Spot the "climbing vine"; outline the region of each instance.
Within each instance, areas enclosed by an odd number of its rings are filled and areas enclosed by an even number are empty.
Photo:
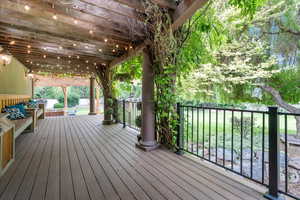
[[[182,28],[174,32],[172,29],[172,22],[169,11],[166,9],[161,8],[147,0],[144,5],[145,7],[147,30],[147,36],[151,42],[151,46],[149,46],[151,54],[152,64],[155,76],[155,86],[156,122],[156,126],[158,137],[161,143],[171,146],[174,146],[174,137],[176,130],[175,130],[177,123],[176,106],[175,86],[176,78],[179,72],[179,69],[177,63],[177,55],[179,54],[180,46],[184,38],[184,34],[182,34]]]

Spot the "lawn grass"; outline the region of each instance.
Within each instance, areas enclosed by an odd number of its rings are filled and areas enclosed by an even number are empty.
[[[243,130],[243,138],[242,135],[241,127],[235,128],[232,127],[232,117],[241,120],[241,112],[221,111],[212,110],[210,111],[205,109],[204,114],[202,109],[193,109],[189,108],[189,112],[185,109],[183,114],[184,116],[184,140],[185,148],[191,148],[191,144],[199,144],[207,148],[223,147],[225,142],[225,148],[229,149],[233,148],[236,152],[239,152],[241,148],[246,149],[251,148],[251,144],[255,150],[262,150],[263,146],[268,147],[268,115],[261,113],[253,113],[252,144],[251,142],[251,123],[246,125],[248,127],[248,134],[244,134]],[[296,134],[296,119],[292,116],[287,116],[287,134]],[[279,131],[280,135],[285,133],[285,121],[284,116],[280,116],[279,120],[280,126]],[[251,119],[251,112],[243,112],[243,119],[247,118]]]

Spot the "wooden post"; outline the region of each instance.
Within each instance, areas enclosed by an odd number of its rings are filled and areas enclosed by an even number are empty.
[[[32,78],[32,100],[34,98],[34,94],[35,84],[35,80],[36,79]]]
[[[156,149],[159,145],[156,140],[155,133],[155,123],[154,100],[154,73],[152,65],[152,61],[149,49],[145,48],[143,51],[143,57],[144,59],[143,64],[142,87],[142,119],[141,136],[141,140],[135,145],[138,147],[146,151],[150,151]]]
[[[68,93],[68,87],[64,86],[61,87],[64,95],[64,115],[67,115],[68,105],[68,99],[67,101]]]
[[[96,78],[92,77],[90,79],[90,110],[89,115],[95,115],[97,114],[95,110],[95,79]]]

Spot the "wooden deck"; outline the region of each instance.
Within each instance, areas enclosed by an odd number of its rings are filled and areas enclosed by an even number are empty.
[[[102,126],[99,116],[83,116],[79,117],[62,117],[42,120],[36,133],[23,134],[16,142],[16,160],[12,166],[0,180],[0,200],[25,200],[29,199],[36,200],[54,200],[58,199],[65,200],[97,200],[106,199],[145,200],[176,199],[188,200],[193,199],[210,200],[229,199],[227,200],[243,199],[248,200],[263,199],[261,194],[249,188],[183,156],[179,156],[166,150],[157,150],[153,152],[147,153],[135,148],[136,133],[128,129],[123,129],[120,125]]]

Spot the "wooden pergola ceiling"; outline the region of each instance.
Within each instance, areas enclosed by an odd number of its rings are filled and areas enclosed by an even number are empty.
[[[88,78],[78,77],[79,76],[73,77],[64,77],[64,78],[52,76],[53,77],[39,75],[35,75],[35,82],[34,86],[39,87],[51,86],[52,87],[60,87],[79,86],[88,86],[90,85],[90,81]]]
[[[37,71],[61,73],[88,73],[101,66],[113,66],[133,55],[145,44],[146,39],[145,35],[144,10],[141,0],[1,0],[0,9],[0,45],[11,52],[15,57],[27,67],[32,70]],[[175,29],[179,26],[208,0],[182,0],[178,6],[174,0],[151,0],[155,3],[162,7],[170,9],[174,14],[173,18],[174,22],[173,27]]]

